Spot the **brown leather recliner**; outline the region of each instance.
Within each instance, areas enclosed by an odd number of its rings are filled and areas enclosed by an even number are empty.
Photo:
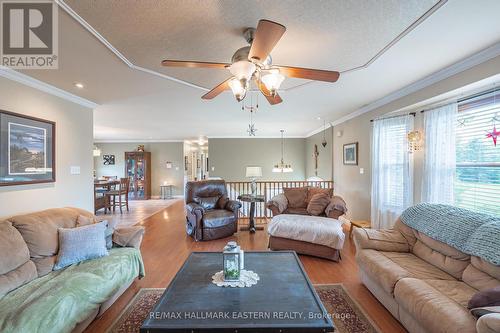
[[[187,182],[185,193],[187,216],[186,232],[197,241],[218,239],[230,236],[237,232],[238,213],[242,203],[237,201],[229,200],[227,196],[226,184],[224,180],[205,180],[203,181],[193,181]]]

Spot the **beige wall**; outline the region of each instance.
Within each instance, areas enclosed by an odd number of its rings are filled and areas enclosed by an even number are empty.
[[[152,164],[151,173],[152,196],[156,197],[160,195],[160,186],[165,181],[174,184],[173,195],[183,195],[184,170],[183,161],[183,142],[178,142],[139,143],[95,143],[101,150],[101,157],[94,157],[94,166],[97,177],[106,176],[114,176],[123,177],[125,173],[124,153],[128,151],[135,151],[140,144],[145,144],[145,150],[151,152],[151,159]],[[115,155],[115,165],[104,165],[102,155]],[[172,162],[172,167],[170,170],[165,166],[167,161]]]
[[[332,166],[332,156],[333,146],[332,129],[331,127],[326,130],[324,135],[327,143],[326,147],[322,147],[323,136],[323,132],[321,132],[309,137],[305,141],[305,155],[304,155],[306,166],[306,171],[305,173],[306,179],[315,175],[314,145],[318,145],[318,165],[317,176],[322,178],[325,180],[331,180],[333,171]]]
[[[0,217],[56,207],[73,206],[93,211],[92,153],[93,131],[93,117],[92,110],[57,97],[4,78],[0,78],[0,109],[17,113],[24,114],[56,122],[56,183],[0,187]],[[80,175],[74,175],[70,174],[70,166],[80,166]]]
[[[304,157],[305,147],[305,139],[293,138],[285,140],[285,163],[291,163],[294,171],[291,173],[273,173],[272,170],[274,164],[278,163],[281,158],[281,139],[275,138],[268,139],[262,138],[230,138],[226,139],[209,139],[209,168],[211,177],[222,177],[227,181],[248,181],[245,177],[245,167],[252,165],[261,166],[263,173],[261,180],[305,180],[305,161]],[[212,172],[212,167],[215,168]]]
[[[349,211],[347,215],[353,219],[370,219],[371,166],[370,149],[372,129],[370,119],[426,100],[500,73],[500,56],[488,61],[408,95],[372,111],[335,126],[333,130],[334,139],[333,164],[335,191],[346,200]],[[359,166],[344,166],[342,160],[343,144],[359,141]],[[423,151],[414,154],[414,197],[416,203],[420,200],[423,156]],[[415,121],[415,128],[422,129],[422,116],[418,111]],[[338,131],[342,131],[342,137],[337,136]],[[360,168],[364,168],[364,174],[360,174]]]

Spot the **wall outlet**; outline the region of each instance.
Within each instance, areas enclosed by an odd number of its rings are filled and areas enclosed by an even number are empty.
[[[360,174],[364,174],[364,168],[360,168],[359,170]]]
[[[70,169],[70,174],[73,175],[79,175],[81,173],[80,166],[71,166]]]

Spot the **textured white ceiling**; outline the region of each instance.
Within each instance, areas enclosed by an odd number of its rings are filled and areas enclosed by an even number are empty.
[[[196,138],[200,136],[219,137],[245,136],[249,118],[248,113],[242,112],[231,93],[226,91],[212,101],[200,100],[203,91],[130,68],[76,21],[61,9],[59,23],[60,46],[58,70],[28,70],[24,73],[101,104],[94,112],[95,138],[101,140],[162,140]],[[336,84],[314,83],[282,93],[284,103],[271,107],[261,98],[259,111],[254,119],[258,129],[257,136],[270,136],[279,137],[279,129],[284,128],[288,136],[302,136],[323,125],[315,117],[322,116],[328,121],[334,121],[380,98],[500,41],[499,0],[482,0],[479,7],[475,1],[463,0],[451,0],[398,42],[366,69],[344,74]],[[295,41],[289,46],[303,52],[309,42],[307,37]],[[198,52],[198,43],[194,43],[195,36],[185,39],[181,44]],[[74,82],[84,82],[85,88],[81,90],[74,88]],[[365,40],[349,47],[364,49]],[[301,32],[314,31],[315,27],[301,26]],[[341,1],[355,7],[360,1]],[[290,60],[291,64],[307,66],[311,63],[299,63]],[[242,42],[235,31],[235,44]],[[322,61],[314,55],[307,61]],[[207,70],[206,76],[210,78],[214,71]],[[293,28],[287,23],[288,33]],[[185,21],[191,20],[191,16],[186,16]]]
[[[276,64],[341,71],[363,65],[434,5],[438,0],[390,0],[340,1],[324,0],[262,1],[234,0],[228,1],[202,0],[158,0],[154,1],[118,0],[96,1],[66,0],[65,2],[129,60],[136,65],[160,72],[210,89],[227,78],[229,74],[228,70],[163,68],[160,64],[161,60],[166,59],[230,62],[233,53],[239,48],[248,45],[242,36],[243,29],[256,26],[259,19],[269,19],[287,26],[287,31],[272,53],[273,61]],[[284,82],[283,89],[300,84],[301,80],[289,79]]]

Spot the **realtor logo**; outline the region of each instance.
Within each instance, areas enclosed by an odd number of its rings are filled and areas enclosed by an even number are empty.
[[[53,1],[47,0],[32,0],[30,1],[1,1],[1,65],[17,69],[57,69],[58,65],[57,5]]]

